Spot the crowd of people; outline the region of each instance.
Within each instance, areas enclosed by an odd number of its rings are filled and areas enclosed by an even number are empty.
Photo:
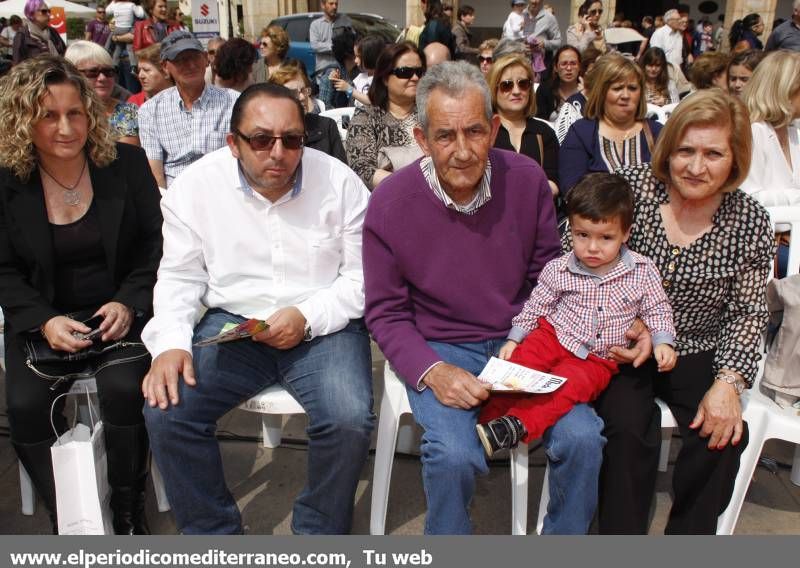
[[[178,530],[183,534],[242,533],[242,518],[224,478],[216,430],[217,419],[266,387],[278,383],[300,402],[309,417],[307,482],[295,501],[291,529],[296,534],[342,534],[351,531],[355,490],[367,458],[374,424],[370,336],[405,384],[415,421],[425,430],[420,449],[428,534],[467,534],[476,476],[488,472],[487,456],[541,437],[549,462],[549,502],[543,533],[585,534],[596,516],[601,534],[647,534],[661,439],[657,396],[671,408],[684,442],[675,466],[668,534],[711,534],[730,499],[747,433],[738,396],[756,380],[760,341],[767,319],[765,288],[776,257],[785,263],[789,233],[773,233],[765,207],[800,203],[800,0],[762,46],[763,22],[757,14],[735,22],[722,45],[708,20],[693,27],[681,9],[642,19],[641,38],[623,50],[605,34],[602,0],[586,0],[563,38],[555,14],[539,0],[513,0],[500,38],[473,42],[474,7],[426,0],[424,26],[407,29],[397,43],[357,34],[336,0],[320,0],[321,16],[310,24],[314,69],[287,57],[289,38],[281,26],[266,26],[257,41],[214,38],[205,46],[168,13],[165,0],[113,2],[87,24],[85,39],[65,44],[51,26],[46,0],[29,0],[7,47],[14,65],[0,81],[0,300],[5,317],[6,390],[12,444],[56,526],[49,407],[70,381],[51,382],[31,364],[26,350],[34,337],[64,356],[58,376],[76,377],[88,360],[98,362],[97,385],[104,422],[115,533],[148,534],[143,494],[150,449],[162,473]],[[550,395],[495,394],[476,378],[492,356],[569,378],[566,386]],[[248,320],[260,320],[249,339],[220,343],[204,341]],[[345,140],[325,109],[353,106]],[[55,409],[55,430],[66,430],[62,399]],[[97,343],[107,346],[95,359],[79,355]],[[655,120],[651,106],[671,111],[667,122]],[[124,79],[126,61],[138,80],[135,90]]]

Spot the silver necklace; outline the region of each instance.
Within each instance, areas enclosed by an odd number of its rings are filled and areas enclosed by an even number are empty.
[[[40,164],[39,165],[40,169],[57,184],[65,190],[62,196],[64,203],[69,206],[78,206],[81,202],[81,198],[79,190],[76,190],[84,174],[88,160],[85,158],[81,171],[75,183],[71,187],[63,184],[57,179]]]

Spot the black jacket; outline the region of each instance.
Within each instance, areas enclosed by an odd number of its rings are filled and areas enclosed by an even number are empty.
[[[333,119],[316,114],[308,113],[305,116],[305,125],[307,138],[305,145],[325,153],[347,164],[346,152],[342,142],[337,123]]]
[[[117,144],[118,157],[109,167],[100,168],[88,163],[108,266],[117,286],[117,293],[107,301],[117,301],[143,314],[152,314],[152,296],[162,249],[160,195],[143,150],[127,144]],[[18,333],[36,328],[61,313],[51,304],[55,296],[54,281],[55,268],[52,239],[39,172],[35,168],[27,182],[20,181],[8,168],[0,168],[0,302],[6,318],[6,333]]]

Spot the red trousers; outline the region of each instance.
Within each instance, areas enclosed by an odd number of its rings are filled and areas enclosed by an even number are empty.
[[[591,402],[607,387],[612,376],[619,371],[616,362],[590,354],[587,359],[581,359],[566,349],[559,343],[553,326],[543,317],[538,320],[538,325],[514,351],[510,361],[526,367],[564,377],[568,379],[559,389],[551,393],[540,394],[516,393],[493,393],[480,412],[479,423],[485,423],[504,415],[512,415],[521,420],[527,430],[526,443],[541,437],[547,428],[553,425],[577,404]]]

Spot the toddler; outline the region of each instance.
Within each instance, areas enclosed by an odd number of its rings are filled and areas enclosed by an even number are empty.
[[[116,37],[130,33],[133,29],[135,18],[145,18],[145,13],[142,7],[136,4],[131,0],[113,0],[106,8],[106,13],[113,18],[114,25],[114,29],[110,39],[109,51],[111,52],[113,62],[116,67],[123,53],[127,52],[127,44],[115,40]],[[128,57],[132,57],[132,49]],[[131,65],[136,63],[131,59]]]

